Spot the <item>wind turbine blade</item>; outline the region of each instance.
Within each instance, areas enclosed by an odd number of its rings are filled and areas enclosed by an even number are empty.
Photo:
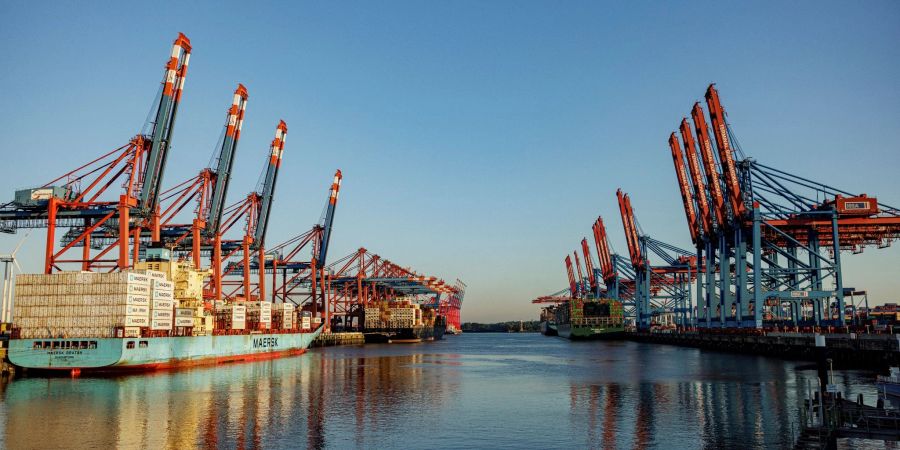
[[[30,231],[26,232],[22,239],[15,248],[13,252],[11,254],[14,259],[17,252],[24,243],[25,241],[28,237],[30,233]]]
[[[15,258],[12,259],[12,260],[16,268],[18,269],[19,273],[24,273],[24,272],[19,264]]]

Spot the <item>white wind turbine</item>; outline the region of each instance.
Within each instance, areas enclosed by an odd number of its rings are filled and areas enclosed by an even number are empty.
[[[14,290],[13,264],[20,274],[22,270],[16,259],[16,254],[29,235],[26,234],[11,254],[4,255],[0,255],[0,262],[4,263],[3,273],[4,275],[2,291],[2,303],[0,303],[0,323],[10,323],[12,318],[13,288]]]

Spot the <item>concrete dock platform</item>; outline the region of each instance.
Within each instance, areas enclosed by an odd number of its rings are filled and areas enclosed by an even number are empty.
[[[680,332],[630,332],[626,338],[634,341],[684,346],[729,352],[755,354],[803,360],[816,361],[822,358],[831,358],[836,366],[845,367],[860,367],[883,368],[891,366],[900,366],[900,335],[880,334],[824,334],[781,332],[767,332],[762,334],[716,333],[694,331]]]

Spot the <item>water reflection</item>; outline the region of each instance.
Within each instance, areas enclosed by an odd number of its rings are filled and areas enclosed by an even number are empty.
[[[758,357],[729,355],[683,348],[624,343],[576,343],[533,335],[467,335],[425,345],[318,348],[301,357],[165,373],[105,378],[20,378],[0,385],[0,420],[5,448],[194,448],[587,448],[610,449],[677,448],[790,448],[797,425],[799,396],[816,374],[812,371],[797,371],[794,363]],[[834,379],[851,399],[862,392],[869,403],[874,402],[873,373],[839,371]]]
[[[331,355],[310,355],[273,361],[176,372],[119,377],[45,378],[21,378],[4,385],[3,396],[6,448],[70,448],[75,441],[83,446],[107,448],[189,448],[194,446],[236,448],[293,447],[324,448],[350,443],[354,446],[367,446],[366,438],[380,439],[406,417],[433,412],[452,391],[453,376],[427,377],[428,364],[436,363],[434,357],[420,354],[373,357],[335,357]]]
[[[815,370],[801,370],[797,363],[761,357],[729,355],[692,349],[629,344],[624,347],[600,345],[609,360],[596,365],[590,375],[575,370],[569,378],[569,428],[575,441],[582,435],[585,447],[606,449],[623,448],[643,449],[648,448],[792,448],[799,429],[799,408],[807,386],[816,387]],[[851,399],[861,392],[871,405],[877,396],[871,384],[873,374],[861,371],[835,372],[835,381]],[[633,361],[623,365],[620,356],[630,354]]]

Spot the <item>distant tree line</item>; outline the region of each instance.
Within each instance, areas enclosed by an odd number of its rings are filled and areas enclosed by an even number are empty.
[[[522,332],[540,332],[540,321],[507,321],[509,322],[489,323],[480,323],[470,322],[462,323],[461,326],[463,332]]]

